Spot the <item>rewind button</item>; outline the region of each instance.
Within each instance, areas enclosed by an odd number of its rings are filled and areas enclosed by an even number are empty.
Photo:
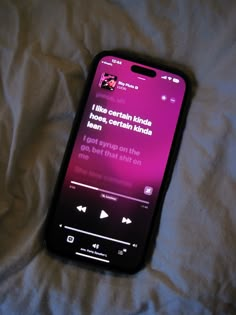
[[[81,212],[85,213],[87,209],[87,207],[85,206],[80,205],[75,208],[80,212]]]

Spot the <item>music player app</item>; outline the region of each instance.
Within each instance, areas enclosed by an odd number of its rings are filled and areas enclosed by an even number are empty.
[[[105,56],[99,61],[93,80],[67,169],[54,217],[55,228],[59,231],[55,237],[57,241],[66,244],[67,251],[78,256],[101,262],[127,266],[133,264],[132,260],[137,260],[145,245],[168,158],[186,88],[184,79],[177,75],[153,68],[145,67],[156,72],[155,76],[151,77],[131,71],[133,62],[110,56]]]

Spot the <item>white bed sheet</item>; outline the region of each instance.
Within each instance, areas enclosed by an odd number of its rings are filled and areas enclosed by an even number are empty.
[[[0,181],[0,314],[147,314],[236,314],[236,162],[236,5],[234,1],[153,1],[39,1],[1,1],[0,8]],[[152,260],[144,270],[133,276],[118,276],[111,273],[100,273],[52,258],[44,248],[42,231],[53,189],[74,116],[91,60],[99,51],[118,48],[126,49],[186,65],[195,73],[198,86],[190,110],[178,158],[164,204],[159,234]]]

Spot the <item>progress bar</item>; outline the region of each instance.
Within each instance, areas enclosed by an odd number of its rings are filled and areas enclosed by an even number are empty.
[[[131,245],[131,243],[116,239],[112,238],[97,234],[89,232],[82,230],[67,226],[64,226],[64,228],[70,230],[78,232],[85,234],[94,236],[105,239],[116,242],[127,245]]]
[[[74,254],[78,255],[90,258],[96,260],[109,263],[111,262],[108,260],[103,259],[99,258],[84,254],[77,252]]]
[[[99,190],[99,188],[92,186],[77,182],[73,181],[71,181],[71,184],[73,184],[85,187],[91,189],[95,190]]]
[[[149,204],[149,202],[144,200],[135,198],[125,195],[121,194],[106,190],[98,188],[99,187],[96,187],[88,185],[74,181],[71,181],[71,185],[72,184],[88,188],[90,189],[99,191],[112,194],[117,196],[132,200],[147,204]]]

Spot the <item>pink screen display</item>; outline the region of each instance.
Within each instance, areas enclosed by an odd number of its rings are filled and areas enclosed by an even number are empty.
[[[56,213],[56,224],[63,223],[73,240],[79,235],[79,239],[76,249],[77,254],[91,256],[108,262],[125,259],[124,256],[134,257],[142,252],[151,222],[167,162],[181,108],[186,87],[184,79],[176,74],[154,68],[146,67],[157,72],[154,78],[131,71],[133,62],[110,56],[105,56],[99,61],[88,97],[82,119],[68,166],[57,206],[59,210]],[[112,242],[115,247],[111,250],[108,243],[101,250],[101,242]],[[93,238],[90,245],[85,238],[89,236]],[[119,254],[125,245],[127,247],[123,254]],[[89,245],[98,247],[94,249]]]

